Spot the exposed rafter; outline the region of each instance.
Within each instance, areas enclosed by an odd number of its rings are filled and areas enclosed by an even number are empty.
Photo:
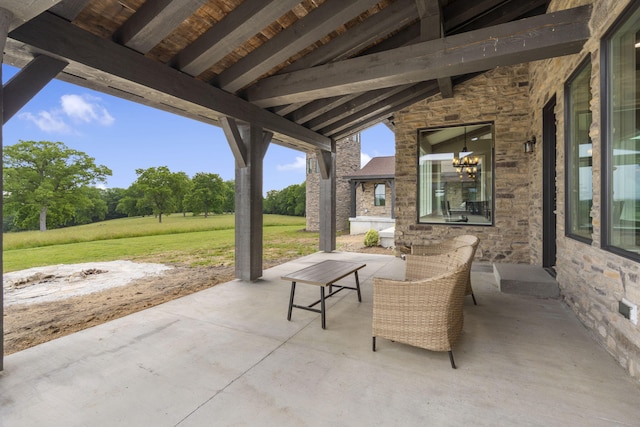
[[[579,52],[589,35],[589,22],[591,5],[575,8],[465,33],[349,60],[263,79],[246,94],[250,102],[268,101],[283,104],[356,92],[486,70],[502,65],[510,65]]]
[[[236,8],[219,23],[206,32],[199,38],[176,56],[172,62],[175,67],[193,76],[199,75],[212,65],[216,63],[257,32],[266,27],[294,6],[300,0],[270,0],[268,1],[246,1]]]
[[[3,102],[3,123],[5,123],[16,113],[43,88],[64,69],[67,63],[44,55],[40,55],[35,58],[17,74],[12,79],[8,81],[4,87]]]
[[[330,149],[328,138],[265,110],[259,108],[235,96],[147,58],[121,45],[90,35],[62,19],[49,13],[44,13],[10,33],[11,38],[46,52],[55,57],[65,58],[70,62],[76,62],[143,87],[147,92],[152,91],[192,103],[245,122],[252,123],[276,133],[280,133],[307,144],[309,149]],[[95,51],[100,51],[101,55],[96,55]],[[131,88],[138,92],[140,88]]]
[[[365,10],[377,4],[378,0],[352,0],[350,1],[335,1],[326,3],[278,34],[253,52],[220,74],[217,80],[220,87],[230,92],[235,92],[250,84],[259,77],[287,59],[332,31],[340,25],[359,15]]]
[[[203,0],[183,0],[178,2],[170,0],[147,0],[118,31],[114,36],[117,41],[139,52],[144,53],[149,51],[161,41],[176,27],[206,2]]]
[[[73,21],[75,19],[90,0],[63,0],[58,3],[49,9],[49,11],[69,21]]]
[[[444,36],[443,23],[443,17],[440,2],[439,0],[415,0],[416,2],[420,19],[420,41],[426,41],[438,39]],[[453,89],[450,76],[437,78],[440,90],[444,99],[453,97]]]
[[[373,44],[383,33],[396,31],[409,24],[415,17],[416,13],[415,0],[398,0],[358,25],[308,54],[281,70],[278,74],[294,71],[341,60],[351,57],[369,45]]]

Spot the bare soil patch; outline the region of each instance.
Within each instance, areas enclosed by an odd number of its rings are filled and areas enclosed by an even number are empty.
[[[27,275],[17,286],[23,290],[31,285],[47,280],[72,280],[75,285],[100,276],[102,287],[90,293],[68,292],[61,298],[50,298],[42,302],[29,301],[26,296],[24,301],[14,301],[4,308],[4,347],[5,356],[47,341],[67,335],[168,301],[232,280],[234,276],[234,266],[190,267],[175,265],[155,275],[139,278],[122,285],[122,278],[112,274],[111,283],[103,284],[110,280],[108,268],[99,263],[99,267],[83,265],[82,269],[65,277],[33,277],[33,274]],[[337,250],[342,251],[374,253],[392,255],[392,250],[380,247],[364,247],[362,235],[350,236],[337,237]],[[279,259],[265,262],[264,269],[289,261],[291,259]]]

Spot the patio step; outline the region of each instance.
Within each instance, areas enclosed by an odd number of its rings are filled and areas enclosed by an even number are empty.
[[[555,278],[550,275],[545,269],[539,266],[520,264],[504,264],[493,263],[493,271],[500,291],[504,293],[527,295],[544,298],[558,298],[560,294],[558,284]]]
[[[382,230],[379,233],[380,241],[380,245],[385,248],[394,247],[395,243],[395,239],[394,235],[395,229],[395,225],[394,227],[390,227]]]

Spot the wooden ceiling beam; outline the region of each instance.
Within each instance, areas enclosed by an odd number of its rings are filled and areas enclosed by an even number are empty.
[[[463,2],[457,1],[451,2],[443,8],[444,22],[444,30],[445,34],[449,34],[453,30],[470,21],[477,16],[481,15],[491,10],[505,1],[503,0],[479,0],[472,2]]]
[[[405,102],[409,99],[414,99],[419,96],[423,98],[437,94],[439,89],[436,81],[427,81],[411,86],[391,96],[377,102],[357,112],[350,116],[345,117],[318,131],[325,135],[333,135],[347,129],[354,124],[381,113],[383,111],[394,110],[396,106]]]
[[[44,55],[40,55],[35,58],[17,74],[4,85],[3,92],[3,123],[7,123],[10,118],[14,115],[42,89],[66,67],[67,63]]]
[[[217,78],[217,82],[220,87],[229,92],[236,92],[250,84],[261,76],[299,52],[322,38],[340,26],[377,4],[379,0],[357,0],[345,1],[337,0],[327,2],[322,4],[307,15],[269,40],[220,74]]]
[[[317,131],[326,127],[347,117],[352,117],[357,113],[366,109],[371,106],[387,99],[413,86],[410,84],[388,88],[378,89],[364,93],[347,102],[341,104],[304,124],[306,127]]]
[[[118,30],[114,35],[114,40],[141,53],[147,53],[204,4],[206,0],[183,0],[179,1],[165,0],[147,0]]]
[[[8,11],[12,14],[12,19],[9,25],[9,31],[13,30],[28,21],[47,10],[58,3],[60,3],[60,0],[3,0],[0,7]]]
[[[190,75],[197,76],[222,59],[247,40],[271,24],[300,2],[300,0],[246,0],[237,7],[183,50],[171,61],[173,66]]]
[[[421,34],[420,41],[426,41],[438,39],[444,36],[443,23],[443,17],[441,7],[439,0],[415,0],[418,8],[420,20]],[[453,98],[453,89],[451,77],[441,77],[436,80],[443,98]]]
[[[97,70],[103,73],[102,84],[108,88],[112,82],[104,79],[110,75],[115,82],[131,82],[127,87],[120,89],[135,94],[144,89],[145,96],[161,99],[184,101],[185,106],[193,105],[194,109],[202,108],[249,123],[256,125],[300,142],[300,146],[310,149],[330,150],[331,142],[328,138],[275,114],[251,104],[233,95],[162,64],[154,61],[134,51],[116,43],[91,34],[50,13],[42,13],[9,34],[11,39],[29,46],[31,50],[46,52],[51,56],[63,58],[71,63],[78,63],[88,69]],[[84,78],[93,78],[90,74]],[[129,98],[135,101],[135,95]]]
[[[386,120],[392,121],[391,119],[397,111],[438,94],[438,88],[433,81],[422,84],[431,85],[432,89],[424,91],[414,91],[414,96],[406,98],[396,103],[389,104],[387,108],[382,108],[377,112],[369,114],[366,119],[353,120],[350,125],[345,126],[342,130],[327,134],[334,140],[338,140],[346,137]],[[453,79],[455,84],[460,84],[473,78],[481,73],[473,73],[468,75],[458,77]]]
[[[414,20],[416,15],[415,0],[398,0],[377,13],[371,16],[361,23],[338,36],[326,44],[319,47],[282,70],[279,74],[294,71],[341,60],[351,57],[380,38],[380,34],[390,33],[400,29]]]
[[[69,21],[73,21],[77,17],[87,4],[91,0],[62,0],[57,4],[50,8],[49,11]]]
[[[353,99],[360,95],[359,93],[344,96],[340,96],[321,99],[308,103],[286,117],[294,121],[297,123],[302,124],[307,122]]]
[[[510,22],[524,16],[539,8],[545,8],[548,4],[548,0],[511,0],[500,5],[484,13],[477,16],[472,20],[455,29],[455,33],[470,31],[491,25],[495,25]]]
[[[251,102],[262,102],[266,100],[284,104],[369,90],[487,70],[503,65],[510,65],[577,53],[591,34],[588,27],[592,7],[588,5],[533,17],[391,50],[263,79],[246,93],[246,98]]]

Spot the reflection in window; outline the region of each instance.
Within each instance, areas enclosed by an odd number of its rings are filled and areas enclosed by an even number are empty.
[[[375,206],[385,206],[386,188],[385,184],[375,184],[374,189],[374,202]]]
[[[591,92],[590,88],[591,64],[587,63],[570,79],[566,86],[567,112],[566,118],[567,158],[567,222],[567,233],[572,236],[591,241],[592,235],[592,225],[591,210],[593,202],[592,171],[592,144],[589,135],[589,130],[592,119],[590,108]]]
[[[605,205],[608,220],[607,229],[607,244],[634,255],[640,254],[640,108],[638,104],[640,100],[640,35],[640,10],[636,10],[631,17],[618,28],[608,41],[606,62],[608,93],[606,142],[607,166],[607,201]]]
[[[450,223],[492,225],[493,197],[493,124],[489,123],[419,130],[418,135],[419,162],[418,167],[418,208],[419,222],[428,223]]]

